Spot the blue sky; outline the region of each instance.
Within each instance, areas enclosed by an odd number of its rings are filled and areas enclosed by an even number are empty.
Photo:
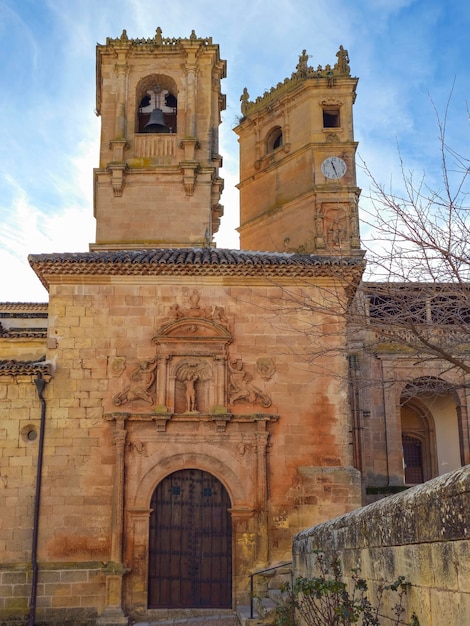
[[[235,228],[238,224],[238,143],[232,129],[240,112],[240,95],[246,85],[252,100],[293,72],[302,49],[307,49],[311,66],[333,64],[340,44],[348,49],[352,74],[360,78],[355,113],[355,137],[359,144],[359,154],[377,179],[385,183],[399,178],[397,144],[407,167],[423,173],[438,186],[439,160],[436,120],[430,99],[442,113],[453,87],[448,141],[454,149],[468,157],[470,78],[469,61],[470,6],[468,0],[231,0],[220,2],[203,0],[0,0],[0,213],[1,217],[0,242],[0,301],[46,301],[48,296],[27,263],[28,253],[85,251],[95,237],[92,201],[92,168],[97,165],[100,119],[95,116],[95,45],[126,30],[130,37],[152,37],[158,25],[166,37],[188,37],[193,28],[200,37],[211,36],[227,62],[227,77],[221,86],[228,99],[223,117],[220,146],[224,159],[225,190],[222,200],[226,212],[216,241],[220,247],[239,247]],[[359,185],[366,191],[369,182],[359,171]]]

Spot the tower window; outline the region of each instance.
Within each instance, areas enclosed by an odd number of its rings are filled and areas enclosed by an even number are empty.
[[[269,134],[267,138],[266,147],[266,153],[272,152],[283,145],[283,136],[281,127],[275,127]]]
[[[329,108],[327,109],[323,109],[323,128],[340,128],[340,113],[339,108]]]

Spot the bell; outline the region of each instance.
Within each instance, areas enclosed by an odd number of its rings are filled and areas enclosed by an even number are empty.
[[[155,108],[151,113],[149,120],[144,128],[144,133],[169,133],[170,129],[165,125],[163,113],[161,109]]]

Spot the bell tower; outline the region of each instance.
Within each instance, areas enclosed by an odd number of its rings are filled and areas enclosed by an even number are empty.
[[[357,145],[353,133],[353,107],[358,79],[351,77],[347,50],[340,46],[334,66],[319,66],[315,69],[308,65],[308,55],[304,50],[292,75],[252,102],[246,88],[241,97],[241,120],[235,131],[239,135],[240,154],[240,240],[242,249],[333,255],[360,255],[358,208],[359,190],[356,185],[355,154]]]
[[[198,38],[193,30],[189,38],[163,38],[161,29],[157,28],[155,37],[147,39],[129,39],[125,30],[119,38],[108,38],[105,45],[97,45],[97,113],[102,118],[99,167],[94,172],[94,213],[96,220],[96,241],[90,249],[136,249],[150,247],[212,246],[212,238],[218,227],[223,208],[219,203],[224,181],[218,175],[223,160],[218,152],[218,128],[221,120],[220,113],[225,107],[225,98],[220,89],[221,79],[225,77],[226,63],[220,59],[219,48],[210,38]]]

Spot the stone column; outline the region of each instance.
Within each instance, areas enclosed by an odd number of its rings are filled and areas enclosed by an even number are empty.
[[[118,78],[118,88],[115,127],[115,137],[119,139],[125,138],[126,134],[126,111],[125,107],[126,103],[127,84],[126,86],[128,71],[128,66],[126,58],[126,51],[119,51],[119,58],[115,66],[115,71]]]
[[[123,528],[124,520],[124,463],[126,434],[125,423],[128,414],[113,414],[109,419],[115,420],[113,435],[113,443],[115,447],[115,463],[111,527],[111,560],[104,566],[102,571],[106,578],[106,605],[102,614],[95,623],[100,626],[116,626],[122,624],[128,625],[128,619],[124,614],[122,607],[122,586],[123,576],[129,571],[122,563]]]
[[[230,510],[232,521],[233,543],[233,589],[234,597],[241,600],[248,605],[250,600],[247,588],[248,575],[252,572],[254,568],[256,548],[256,532],[254,520],[255,513],[252,509],[243,507],[235,507]]]
[[[196,113],[195,109],[196,105],[196,64],[195,53],[189,50],[188,59],[185,70],[186,74],[186,94],[187,98],[186,115],[186,137],[188,138],[195,137],[196,133]]]
[[[146,614],[147,606],[148,585],[147,572],[148,574],[149,553],[149,520],[152,510],[147,508],[133,508],[128,510],[129,520],[129,525],[127,557],[132,565],[132,570],[129,576],[129,589],[128,594],[133,613],[140,615]]]
[[[269,437],[269,433],[265,430],[266,426],[266,421],[257,422],[258,430],[256,434],[257,468],[257,495],[258,527],[257,539],[256,560],[263,565],[269,561],[268,522],[267,499],[267,449]]]

